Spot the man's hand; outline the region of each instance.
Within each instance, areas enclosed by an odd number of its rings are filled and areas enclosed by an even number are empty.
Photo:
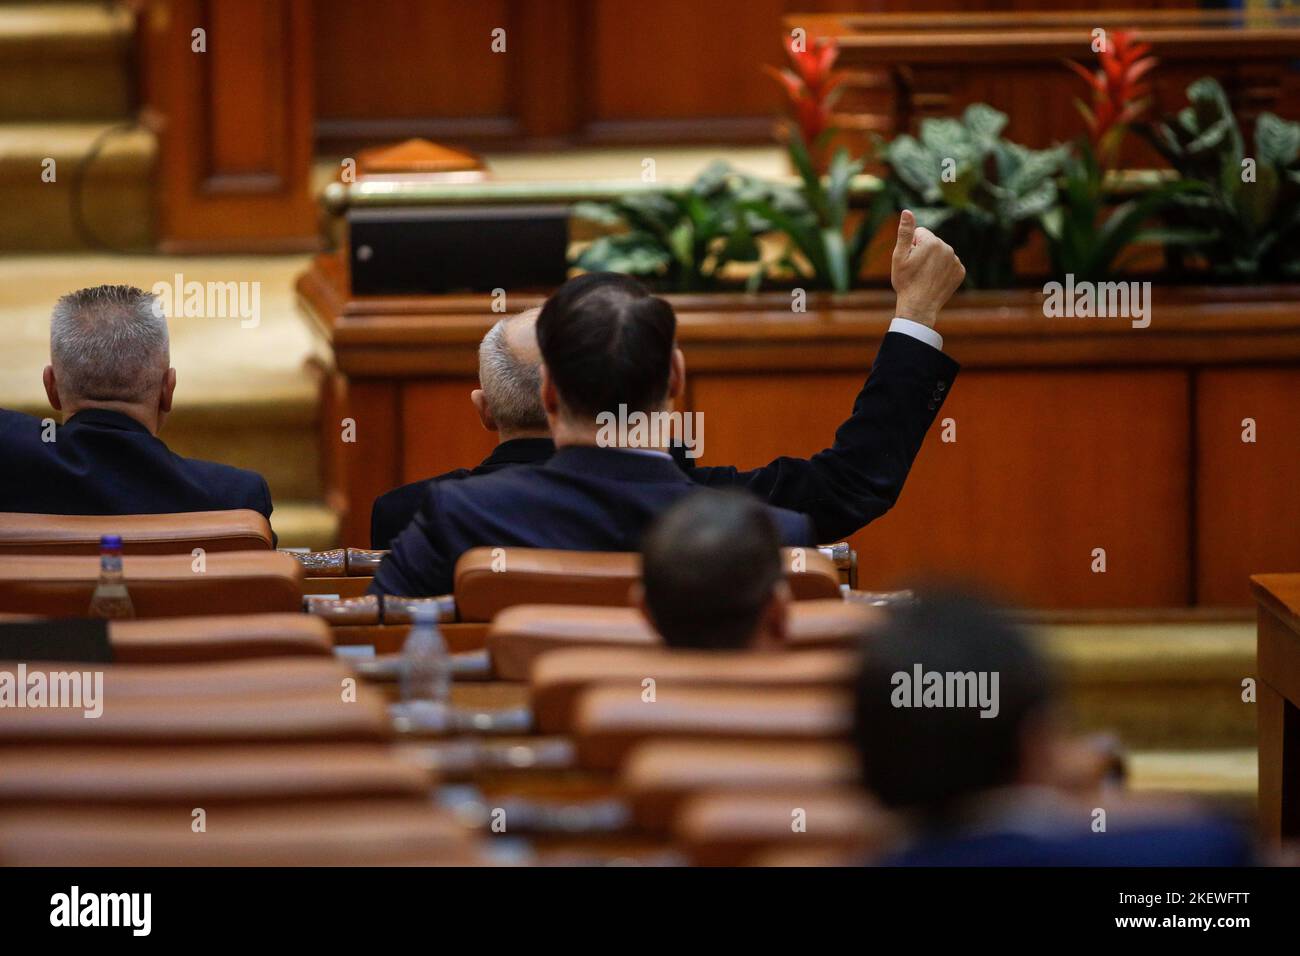
[[[914,215],[910,210],[904,210],[901,215],[896,244],[892,257],[891,280],[897,295],[896,315],[934,328],[940,310],[963,281],[966,271],[953,249],[928,229],[917,228]]]

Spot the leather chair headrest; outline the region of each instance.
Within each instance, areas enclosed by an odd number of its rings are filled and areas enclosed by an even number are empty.
[[[313,692],[341,691],[345,679],[356,676],[348,664],[334,657],[311,656],[227,661],[208,663],[78,665],[65,662],[27,662],[27,672],[57,673],[71,671],[102,670],[105,707],[123,701],[134,701],[243,696],[264,696]],[[16,663],[0,661],[0,669],[13,672]]]
[[[0,777],[0,804],[94,803],[101,804],[183,803],[191,806],[250,801],[420,795],[429,791],[430,775],[414,763],[398,759],[388,746],[367,744],[274,744],[262,746],[136,747],[128,748],[82,747],[39,748],[13,747],[0,751],[5,771]]]
[[[201,572],[190,554],[129,556],[123,559],[123,572],[137,618],[147,618],[240,613],[294,612],[301,610],[303,567],[289,556],[272,551],[243,551],[206,554]],[[94,556],[30,556],[0,555],[0,611],[56,616],[85,616],[99,573],[99,561]]]
[[[53,744],[162,744],[171,745],[294,742],[369,742],[389,740],[394,734],[382,694],[358,685],[356,701],[345,701],[340,687],[282,692],[220,696],[117,699],[104,692],[102,716],[88,720],[80,708],[29,708],[8,710],[0,724],[0,746],[27,744],[46,746]],[[59,670],[76,669],[76,665],[58,665]]]
[[[755,691],[786,689],[848,687],[857,670],[857,655],[851,651],[823,650],[800,652],[686,651],[652,648],[583,648],[551,651],[535,660],[530,680],[533,717],[541,733],[565,733],[572,730],[575,702],[587,688],[616,689],[629,698],[642,702],[643,681],[654,679],[657,709],[660,693],[686,688],[728,688]]]
[[[461,622],[489,622],[505,608],[520,604],[568,604],[592,606],[628,606],[630,587],[641,578],[641,555],[630,552],[592,552],[518,548],[474,548],[462,555],[455,566],[454,593]],[[816,548],[783,549],[783,563],[795,600],[834,599],[841,596],[838,572],[833,561]]]
[[[863,859],[883,846],[895,831],[896,820],[856,788],[827,789],[795,786],[787,790],[767,792],[707,791],[687,797],[672,824],[673,837],[696,865],[731,866],[750,864],[757,855],[787,844],[806,849],[818,847],[857,851]],[[802,812],[803,827],[792,826],[796,814]]]
[[[749,742],[670,740],[652,740],[635,747],[626,758],[619,779],[619,790],[627,795],[639,825],[656,830],[667,827],[680,803],[688,796],[705,790],[759,792],[797,787],[815,790],[850,787],[858,782],[860,774],[857,755],[848,744],[831,742]]]
[[[581,693],[575,707],[574,727],[580,763],[593,769],[616,769],[632,746],[649,739],[705,739],[819,741],[847,736],[851,725],[851,708],[847,693],[817,689],[784,690],[678,686],[657,689],[654,704],[646,703],[640,683],[634,688],[621,685],[591,687]]]
[[[101,535],[117,534],[122,537],[124,554],[189,554],[197,547],[209,552],[232,551],[263,551],[271,549],[273,540],[270,524],[263,515],[248,509],[220,511],[118,516],[0,513],[0,554],[86,555],[99,553]]]
[[[198,839],[188,825],[177,826],[177,809],[102,807],[78,809],[0,808],[0,866],[315,866],[338,865],[472,865],[482,862],[466,829],[450,813],[437,809],[424,798],[324,801],[223,808],[219,826],[213,825]]]
[[[564,605],[519,605],[504,609],[495,617],[488,631],[486,645],[492,659],[494,676],[503,680],[526,680],[534,661],[546,651],[578,647],[653,647],[661,642],[637,608],[588,607]],[[881,609],[836,599],[797,601],[790,608],[787,640],[791,649],[851,645],[885,620]]]
[[[203,662],[268,657],[332,657],[333,643],[328,623],[313,616],[300,613],[220,615],[194,617],[112,621],[108,625],[115,664]]]

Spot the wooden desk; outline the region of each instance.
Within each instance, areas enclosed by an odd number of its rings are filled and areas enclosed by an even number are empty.
[[[1263,839],[1269,844],[1300,838],[1300,574],[1262,574],[1251,577],[1252,589],[1258,604],[1257,659],[1257,696],[1259,752],[1259,818]]]
[[[1185,87],[1205,74],[1216,77],[1225,87],[1247,129],[1261,110],[1294,117],[1300,102],[1300,75],[1295,66],[1300,45],[1300,15],[1285,12],[1205,10],[1019,11],[994,13],[792,14],[784,18],[785,29],[806,28],[809,39],[832,37],[841,45],[840,65],[852,73],[836,111],[846,115],[839,125],[844,129],[913,132],[918,119],[957,115],[972,102],[986,102],[1011,116],[1006,136],[1038,149],[1079,136],[1085,128],[1072,102],[1088,95],[1082,80],[1061,65],[1066,58],[1091,66],[1093,31],[1128,29],[1150,44],[1160,63],[1146,79],[1152,86],[1152,115],[1175,111],[1185,105]],[[1147,165],[1160,162],[1152,151],[1134,137],[1126,146],[1125,165]]]
[[[1034,608],[1250,607],[1249,574],[1263,567],[1300,567],[1300,460],[1295,451],[1300,427],[1300,327],[1297,286],[1180,288],[1158,285],[1149,329],[1133,329],[1125,319],[1045,319],[1041,291],[958,293],[940,321],[946,349],[964,368],[919,456],[901,500],[891,512],[850,539],[859,556],[860,587],[873,590],[906,587],[922,574],[953,575],[987,585],[1022,606]],[[479,462],[493,446],[470,407],[478,340],[496,319],[487,296],[351,297],[340,260],[323,255],[297,283],[300,298],[334,348],[342,404],[324,413],[323,448],[332,454],[338,497],[347,504],[346,544],[365,547],[372,499],[397,485]],[[684,408],[705,414],[704,463],[754,467],[781,455],[805,456],[825,448],[852,405],[892,314],[893,295],[884,289],[811,297],[806,313],[791,313],[788,293],[672,296],[688,370]],[[341,443],[339,421],[354,418],[356,442]],[[539,297],[510,294],[511,312],[539,302]],[[1090,570],[1094,548],[1106,549],[1106,573]],[[1246,417],[1258,424],[1255,443],[1241,440]],[[950,418],[956,441],[943,441],[943,422]]]

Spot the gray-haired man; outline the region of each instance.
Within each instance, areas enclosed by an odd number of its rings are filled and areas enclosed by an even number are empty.
[[[541,358],[534,329],[540,309],[536,308],[499,320],[485,335],[479,347],[479,387],[469,395],[485,429],[497,433],[498,444],[491,454],[473,469],[459,469],[433,478],[410,483],[379,496],[373,503],[371,521],[371,546],[382,550],[405,528],[418,510],[430,482],[488,474],[506,467],[545,462],[555,451],[539,392]]]
[[[0,409],[0,512],[101,515],[252,509],[269,518],[272,507],[267,482],[257,473],[225,465],[183,458],[171,452],[156,435],[172,408],[177,372],[171,367],[167,323],[153,295],[129,286],[107,285],[76,291],[58,300],[51,319],[51,364],[44,369],[43,380],[49,403],[63,417],[63,425]]]

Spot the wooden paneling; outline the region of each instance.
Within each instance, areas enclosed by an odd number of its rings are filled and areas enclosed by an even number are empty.
[[[482,428],[468,395],[478,384],[476,377],[413,383],[403,389],[402,445],[404,450],[401,482],[415,481],[461,467],[472,467],[489,454],[496,443],[496,435]]]
[[[344,442],[343,422],[335,434],[335,440],[342,443],[343,474],[347,484],[349,506],[343,518],[343,541],[350,546],[369,547],[370,505],[376,497],[402,483],[402,410],[399,386],[392,382],[352,381],[349,385],[346,404],[347,412],[354,424],[354,442]]]
[[[593,5],[592,54],[594,61],[592,117],[597,120],[655,119],[752,115],[772,117],[779,93],[776,84],[761,71],[761,63],[782,63],[780,18],[791,5],[785,0],[712,0],[707,4],[692,0],[617,0]]]
[[[902,587],[928,576],[954,577],[989,589],[1016,603],[1037,607],[1116,607],[1184,604],[1188,598],[1190,566],[1187,515],[1189,505],[1187,395],[1186,375],[1174,371],[1052,373],[964,371],[941,414],[956,423],[956,442],[942,443],[939,422],[932,428],[898,506],[852,539],[859,554],[860,586],[871,590]],[[804,457],[828,445],[862,384],[861,375],[726,376],[696,375],[692,405],[705,414],[706,462],[756,466],[782,454]],[[1092,573],[1093,548],[1106,549],[1107,572]]]
[[[497,27],[510,30],[510,5],[504,0],[421,0],[417,4],[406,0],[315,0],[315,92],[321,117],[336,119],[459,117],[499,117],[509,114],[508,86],[510,43],[505,54],[491,52],[491,31]]]
[[[316,206],[308,188],[312,154],[311,37],[312,0],[157,0],[148,7],[142,32],[146,98],[160,129],[159,199],[161,244],[167,251],[270,250],[310,249],[318,246]],[[206,52],[194,52],[192,34],[197,28],[206,31]]]
[[[1279,572],[1300,568],[1300,474],[1300,368],[1266,368],[1206,369],[1197,375],[1197,593],[1200,603],[1241,605],[1249,600],[1249,574]],[[1243,442],[1243,421],[1250,417],[1256,424],[1255,443]]]
[[[550,142],[766,141],[783,104],[780,89],[761,69],[763,64],[782,64],[783,18],[832,13],[939,13],[930,26],[945,24],[944,12],[1094,10],[1132,7],[1131,0],[908,0],[567,0],[484,0],[471,4],[447,0],[375,0],[362,4],[338,0],[317,0],[315,21],[317,133],[330,150],[415,134],[478,145],[539,145]],[[1057,74],[1044,88],[1042,65],[1023,76],[1008,70],[999,89],[989,88],[985,77],[954,72],[939,82],[951,106],[986,95],[1010,97],[1027,107],[1012,120],[1029,138],[1079,130],[1072,108],[1042,110],[1042,102],[1071,103],[1082,84],[1052,61]],[[843,105],[851,111],[856,100],[883,103],[870,89],[882,71],[859,63],[860,78],[847,90]],[[490,31],[497,26],[507,30],[507,53],[490,52]],[[1147,10],[1193,7],[1193,0],[1158,0],[1144,5]]]

